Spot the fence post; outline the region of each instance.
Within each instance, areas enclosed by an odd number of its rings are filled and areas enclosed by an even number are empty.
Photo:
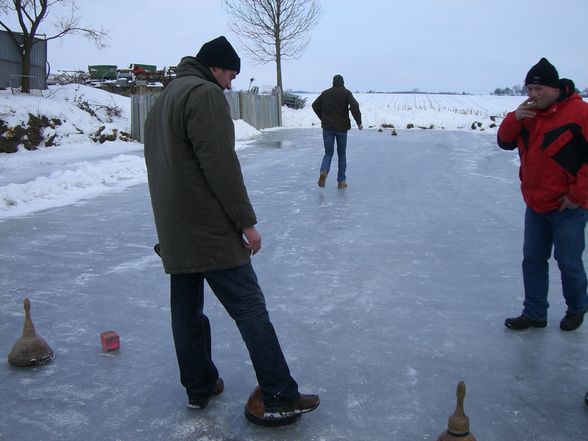
[[[150,94],[146,95],[142,94],[135,94],[131,96],[131,136],[140,142],[144,142],[144,126],[147,115],[158,96],[158,94]]]
[[[277,101],[277,114],[278,126],[282,127],[282,111],[281,113],[283,103],[282,100],[283,97],[281,89],[279,86],[276,86],[275,91],[276,91]]]
[[[243,99],[244,93],[245,92],[241,91],[238,93],[239,113],[239,119],[244,119],[244,113],[245,115],[244,106],[244,97]]]

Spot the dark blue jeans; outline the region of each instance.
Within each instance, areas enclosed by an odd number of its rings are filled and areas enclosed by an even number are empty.
[[[347,168],[346,156],[347,132],[338,132],[326,129],[323,129],[323,137],[325,154],[322,161],[321,167],[321,171],[329,172],[331,163],[334,153],[334,144],[336,139],[337,145],[338,167],[338,172],[337,181],[340,182],[346,181],[346,166]]]
[[[264,297],[251,264],[247,264],[236,268],[200,273],[171,275],[171,310],[173,335],[180,372],[181,383],[185,387],[190,398],[201,398],[209,395],[214,388],[219,373],[212,359],[210,322],[203,312],[204,296],[204,280],[206,279],[213,292],[236,323],[248,350],[266,406],[280,405],[298,398],[298,386],[291,375],[267,311]]]
[[[562,290],[567,306],[567,312],[576,313],[588,310],[587,278],[582,258],[585,247],[586,210],[581,208],[561,212],[555,211],[544,213],[537,213],[528,207],[525,216],[525,227],[522,265],[525,293],[525,297],[523,314],[533,319],[544,320],[547,316],[548,303],[549,269],[548,261],[551,255],[552,247],[561,275]]]

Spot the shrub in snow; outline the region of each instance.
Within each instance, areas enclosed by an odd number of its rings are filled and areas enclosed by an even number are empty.
[[[116,128],[110,128],[109,131],[105,129],[107,128],[103,125],[104,126],[100,126],[98,130],[90,135],[90,139],[101,144],[107,141],[115,141],[118,139],[122,141],[130,141],[133,139],[129,133],[122,131],[119,132]]]
[[[122,109],[115,105],[106,105],[94,102],[84,99],[84,95],[82,94],[74,98],[76,106],[80,109],[88,113],[92,116],[97,119],[101,122],[105,122],[109,123],[113,121],[113,117],[121,117],[122,113]]]

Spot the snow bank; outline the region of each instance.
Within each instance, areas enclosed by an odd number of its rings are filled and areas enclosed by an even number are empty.
[[[256,129],[241,119],[234,121],[235,130],[236,146],[236,150],[240,150],[247,147],[255,138],[261,136],[262,132]]]
[[[17,216],[44,209],[71,204],[83,199],[89,199],[113,190],[113,188],[119,189],[145,182],[145,165],[142,157],[125,155],[120,155],[112,159],[89,162],[85,161],[72,164],[66,169],[58,170],[47,176],[41,176],[27,182],[19,183],[11,183],[0,187],[0,218]]]
[[[37,116],[44,116],[51,121],[51,126],[43,129],[41,134],[43,138],[38,147],[44,147],[49,139],[53,138],[52,145],[74,144],[87,141],[102,128],[101,133],[108,134],[125,132],[130,133],[130,99],[86,86],[73,84],[62,86],[52,86],[44,92],[44,96],[12,95],[10,91],[0,91],[0,120],[4,122],[4,126],[10,128],[29,125],[30,115]]]
[[[21,144],[16,153],[0,153],[0,219],[24,215],[38,210],[67,205],[80,200],[92,198],[110,191],[117,191],[132,185],[146,182],[146,170],[142,155],[143,145],[136,142],[122,142],[119,134],[130,132],[131,99],[99,89],[82,85],[51,86],[42,96],[13,95],[8,91],[0,91],[0,118],[6,127],[28,126],[30,119],[29,114],[46,117],[53,124],[41,130],[42,139],[37,150],[27,150]],[[236,145],[237,150],[245,149],[261,132],[239,119],[235,123]],[[100,134],[113,135],[115,140],[102,143],[93,141],[102,127]],[[54,147],[45,147],[47,140],[52,138]]]

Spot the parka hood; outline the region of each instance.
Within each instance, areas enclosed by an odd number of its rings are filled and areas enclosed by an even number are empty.
[[[207,65],[192,56],[184,56],[181,60],[177,67],[176,74],[177,77],[190,76],[196,76],[202,78],[215,84],[222,88],[215,78],[212,74]]]

